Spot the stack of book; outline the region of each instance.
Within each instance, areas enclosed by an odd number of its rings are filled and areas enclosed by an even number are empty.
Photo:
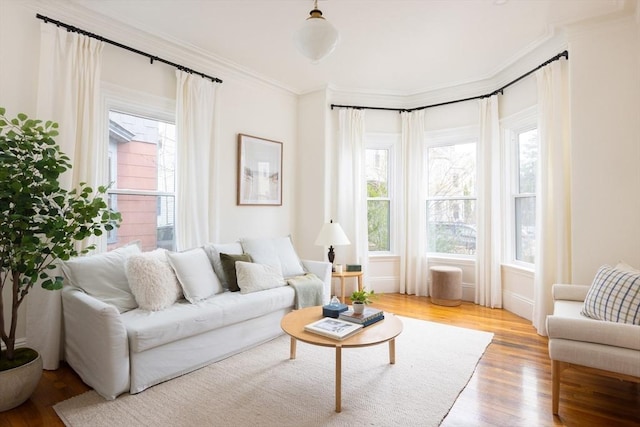
[[[338,319],[343,320],[362,325],[364,327],[372,324],[384,319],[384,312],[378,309],[370,307],[365,307],[362,314],[358,314],[354,313],[353,309],[349,309],[340,313]]]

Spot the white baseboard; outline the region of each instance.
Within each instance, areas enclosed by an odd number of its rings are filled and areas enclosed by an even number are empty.
[[[533,300],[530,299],[518,294],[508,291],[503,291],[503,308],[508,311],[526,319],[532,322],[534,304]]]
[[[17,338],[15,344],[15,348],[19,348],[28,346],[27,345],[26,340],[26,338]],[[3,342],[1,343],[0,344],[0,349],[5,351],[6,347]]]

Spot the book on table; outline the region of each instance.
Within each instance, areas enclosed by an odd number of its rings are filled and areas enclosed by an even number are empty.
[[[378,309],[370,307],[365,307],[363,313],[360,314],[354,313],[353,309],[349,309],[345,311],[340,313],[338,319],[344,320],[355,323],[364,325],[365,326],[380,320],[384,319],[384,312]]]
[[[306,325],[304,328],[307,331],[335,339],[340,340],[347,338],[360,331],[363,327],[363,325],[338,319],[335,318],[326,317]]]

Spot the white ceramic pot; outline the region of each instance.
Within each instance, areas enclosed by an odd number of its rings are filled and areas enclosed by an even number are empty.
[[[353,302],[352,304],[354,313],[359,314],[363,313],[365,305],[364,303],[360,302]]]
[[[43,362],[39,353],[36,359],[26,364],[10,370],[0,371],[0,412],[6,411],[14,408],[25,402],[32,394],[36,388],[42,375],[42,370]]]

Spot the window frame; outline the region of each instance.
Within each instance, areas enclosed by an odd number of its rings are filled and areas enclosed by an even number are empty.
[[[102,136],[106,142],[105,168],[106,174],[111,175],[116,168],[115,164],[109,161],[110,142],[109,117],[110,110],[125,114],[168,123],[175,125],[176,117],[176,104],[174,100],[157,96],[112,84],[102,82],[101,112],[102,122]],[[144,190],[123,189],[110,187],[107,192],[107,197],[117,199],[117,195],[165,196],[176,197],[177,189],[173,192]],[[107,244],[117,243],[117,232],[107,237]],[[113,158],[117,163],[117,152]],[[178,219],[174,211],[174,218]],[[115,176],[114,183],[118,180]],[[105,179],[110,179],[106,175]]]
[[[517,259],[517,238],[516,227],[517,223],[516,212],[516,199],[531,197],[537,198],[537,191],[533,193],[519,193],[519,178],[520,170],[518,146],[520,134],[539,128],[538,123],[537,108],[533,106],[501,120],[504,138],[504,145],[506,154],[505,158],[508,163],[504,168],[506,175],[503,180],[505,184],[504,192],[508,196],[504,198],[505,204],[503,209],[505,245],[503,259],[505,263],[529,270],[533,270],[536,262],[532,263]],[[540,168],[536,168],[537,173]]]
[[[423,163],[424,165],[426,190],[424,203],[425,213],[424,223],[425,233],[428,233],[429,227],[429,211],[428,206],[431,201],[458,200],[473,200],[476,204],[477,210],[478,196],[478,160],[479,130],[479,126],[468,126],[455,128],[425,132],[425,146]],[[476,181],[475,196],[440,197],[430,197],[428,188],[429,184],[429,149],[431,148],[463,144],[474,143],[476,148]],[[476,254],[457,254],[442,252],[435,252],[429,251],[428,242],[428,236],[425,236],[425,252],[428,258],[439,259],[476,260]],[[476,215],[476,249],[478,244],[477,237],[477,212]]]
[[[399,195],[398,190],[399,186],[402,181],[402,176],[399,176],[401,169],[398,164],[400,157],[399,153],[401,141],[400,135],[393,133],[366,133],[364,137],[364,151],[363,155],[365,172],[363,175],[365,194],[365,201],[367,205],[369,200],[389,200],[389,251],[368,251],[368,255],[372,257],[390,256],[398,254],[398,239],[399,227],[398,223]],[[374,150],[378,149],[387,150],[389,154],[388,165],[388,197],[384,198],[369,198],[367,191],[366,168],[366,150]]]

